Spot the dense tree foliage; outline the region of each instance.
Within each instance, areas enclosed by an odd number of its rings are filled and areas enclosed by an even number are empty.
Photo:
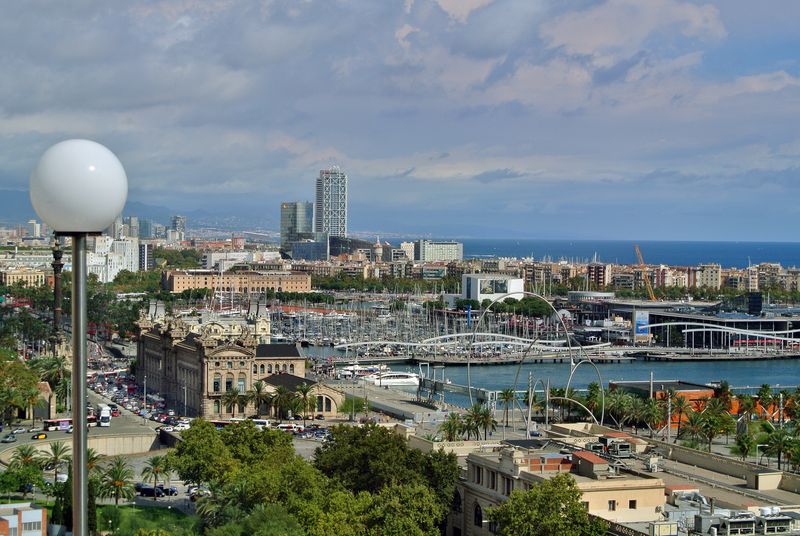
[[[390,430],[373,425],[360,427],[338,426],[332,429],[333,439],[316,451],[314,465],[325,474],[341,482],[346,488],[356,492],[364,491],[376,494],[388,485],[426,485],[433,491],[442,507],[446,508],[451,502],[458,471],[455,456],[438,451],[425,454],[416,449],[409,448],[402,437]]]
[[[499,506],[488,510],[487,517],[498,525],[498,533],[503,536],[602,536],[606,534],[606,523],[598,518],[591,518],[581,503],[581,492],[571,475],[564,473],[543,481],[527,491],[515,490],[507,500]]]
[[[153,257],[157,260],[157,264],[162,265],[166,268],[198,268],[200,264],[202,253],[195,249],[176,249],[154,248],[153,253]]]
[[[359,481],[354,474],[345,476],[344,467],[326,461],[327,472],[295,455],[290,437],[283,432],[258,430],[249,420],[218,431],[200,418],[183,434],[184,440],[169,457],[169,462],[184,480],[209,484],[212,494],[198,502],[198,514],[203,520],[205,535],[279,534],[321,536],[436,535],[451,500],[458,470],[453,456],[438,452],[429,456],[408,448],[403,439],[389,431],[371,426],[349,430],[365,430],[359,433],[349,433],[337,426],[332,445],[321,457],[334,457],[349,450],[362,453],[369,449],[373,468],[382,475],[379,479]]]

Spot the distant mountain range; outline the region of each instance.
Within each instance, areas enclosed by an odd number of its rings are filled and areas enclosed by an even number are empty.
[[[262,229],[270,230],[276,228],[274,220],[246,215],[233,215],[221,213],[215,213],[205,210],[179,211],[165,207],[128,200],[123,212],[123,216],[136,216],[140,219],[147,219],[165,225],[169,224],[173,215],[180,214],[187,217],[189,227],[213,227],[223,230]],[[39,219],[31,205],[28,192],[17,190],[0,190],[0,225],[8,226],[25,223],[31,219]]]

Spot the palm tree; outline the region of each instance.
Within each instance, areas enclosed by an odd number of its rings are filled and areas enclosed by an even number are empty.
[[[703,413],[708,415],[721,416],[724,414],[728,413],[728,407],[722,399],[717,398],[713,398],[708,400],[703,409]]]
[[[457,439],[464,429],[464,423],[461,416],[458,413],[452,412],[447,417],[442,423],[439,428],[439,431],[443,433],[446,441],[454,441]]]
[[[226,408],[231,408],[232,412],[232,416],[235,416],[236,408],[240,401],[241,393],[238,388],[234,387],[226,392],[222,395],[222,402]]]
[[[624,428],[625,423],[629,420],[634,417],[634,400],[632,395],[615,389],[609,393],[607,404],[610,417],[614,420],[620,430]]]
[[[302,402],[303,408],[303,424],[305,428],[307,416],[307,412],[311,398],[310,393],[313,387],[309,385],[304,382],[299,385],[295,388],[295,392],[299,398]]]
[[[676,395],[672,402],[672,411],[677,414],[678,424],[677,433],[674,442],[676,443],[681,434],[681,428],[683,420],[683,416],[692,411],[691,405],[683,395]]]
[[[156,488],[160,480],[165,479],[169,471],[168,463],[166,456],[157,456],[159,455],[150,457],[145,463],[145,467],[141,470],[141,476],[145,481],[152,480],[154,489]],[[158,499],[154,491],[154,500]]]
[[[285,416],[289,407],[291,399],[295,397],[296,395],[283,386],[279,386],[275,389],[273,401],[273,405],[276,411],[278,419],[282,420]]]
[[[67,378],[63,378],[55,387],[54,390],[56,397],[57,401],[64,405],[69,398],[70,388],[70,382]]]
[[[480,416],[482,411],[482,407],[479,403],[475,403],[472,407],[468,409],[464,419],[464,430],[466,433],[467,440],[469,440],[473,432],[475,435],[476,439],[480,439],[479,429],[480,431]]]
[[[35,407],[41,407],[44,401],[41,397],[41,392],[35,387],[31,387],[22,390],[19,394],[26,408],[30,411],[32,422],[32,427],[35,427]]]
[[[772,396],[772,390],[770,384],[762,384],[759,389],[757,393],[758,402],[761,408],[761,414],[769,414],[769,410],[768,408],[771,402]]]
[[[484,432],[484,439],[488,439],[488,432],[490,428],[492,431],[496,430],[497,423],[492,414],[492,412],[489,407],[481,407],[479,414],[479,418],[477,422],[479,427],[483,428]]]
[[[498,400],[504,404],[504,427],[508,427],[508,421],[509,407],[511,407],[512,419],[512,425],[513,423],[513,404],[516,399],[516,394],[514,390],[510,388],[506,388],[499,393]]]
[[[133,480],[134,476],[133,470],[123,456],[115,456],[102,473],[101,482],[100,493],[102,497],[113,497],[117,506],[120,499],[130,500],[134,498],[135,492]]]
[[[721,401],[725,409],[729,410],[731,406],[732,396],[733,396],[731,391],[729,382],[724,380],[723,380],[715,390],[715,398]]]
[[[265,404],[268,405],[271,403],[271,394],[267,391],[266,384],[260,380],[253,383],[251,389],[247,394],[249,401],[253,403],[255,407],[257,417],[261,417],[261,406]]]
[[[650,432],[650,438],[654,438],[655,429],[664,421],[664,414],[658,400],[651,398],[642,402],[639,408],[639,418],[648,428]]]
[[[15,449],[11,459],[11,465],[14,467],[27,467],[32,466],[37,467],[41,467],[41,458],[38,450],[33,445],[27,444],[25,445],[20,445]]]
[[[57,441],[49,444],[49,451],[46,451],[40,455],[40,461],[43,466],[52,466],[54,473],[54,481],[57,482],[60,467],[69,461],[70,447],[65,443],[61,441]]]
[[[102,469],[99,463],[103,458],[94,448],[88,448],[86,458],[87,470],[91,473],[98,471]]]
[[[738,414],[746,417],[746,421],[750,422],[751,418],[756,406],[756,401],[752,395],[744,394],[737,397],[739,403],[738,406]]]
[[[588,386],[587,390],[587,394],[585,400],[585,404],[592,414],[595,415],[597,409],[600,408],[602,399],[602,391],[600,386],[598,382],[591,382]]]
[[[730,449],[732,453],[741,456],[742,461],[746,461],[746,459],[755,449],[757,443],[753,435],[749,433],[743,433],[737,435],[735,438],[734,444]]]
[[[777,457],[778,469],[781,470],[782,456],[789,452],[794,441],[794,439],[786,429],[782,428],[777,428],[770,422],[764,421],[762,424],[762,430],[766,435],[766,446],[764,450],[768,455],[773,455]]]
[[[697,441],[702,434],[702,429],[704,422],[703,415],[697,411],[691,410],[687,413],[687,417],[685,425],[685,430],[689,435],[693,441]]]

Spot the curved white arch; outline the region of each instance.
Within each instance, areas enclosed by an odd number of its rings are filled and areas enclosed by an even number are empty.
[[[549,300],[539,294],[528,291],[521,292],[526,296],[531,296],[539,299],[545,302],[554,313],[564,330],[565,339],[567,343],[570,359],[571,375],[577,366],[573,357],[573,349],[570,338],[569,332],[562,317]],[[474,343],[478,327],[485,316],[494,304],[515,294],[519,294],[519,292],[514,293],[507,293],[496,298],[484,309],[476,322],[472,338],[470,344],[470,350]],[[518,383],[521,367],[533,345],[536,341],[532,341],[524,353],[518,364],[512,389],[516,391]],[[602,388],[603,384],[603,380],[598,368],[588,358],[584,361],[589,361],[594,367],[597,373],[601,388],[601,399],[602,409],[601,417],[604,417],[605,396]],[[473,403],[472,396],[470,364],[471,351],[467,353],[467,369],[468,391],[471,405]],[[580,405],[589,412],[596,424],[598,419],[586,407],[574,400],[568,399],[575,403]],[[578,347],[579,357],[582,349],[579,345]],[[580,363],[585,360],[579,360]]]

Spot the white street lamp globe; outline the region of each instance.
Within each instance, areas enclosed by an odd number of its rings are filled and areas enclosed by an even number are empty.
[[[60,233],[91,233],[100,232],[109,227],[122,212],[127,198],[127,176],[118,158],[106,147],[93,141],[82,139],[71,139],[55,144],[45,151],[31,174],[29,186],[31,203],[39,217],[51,228]]]

